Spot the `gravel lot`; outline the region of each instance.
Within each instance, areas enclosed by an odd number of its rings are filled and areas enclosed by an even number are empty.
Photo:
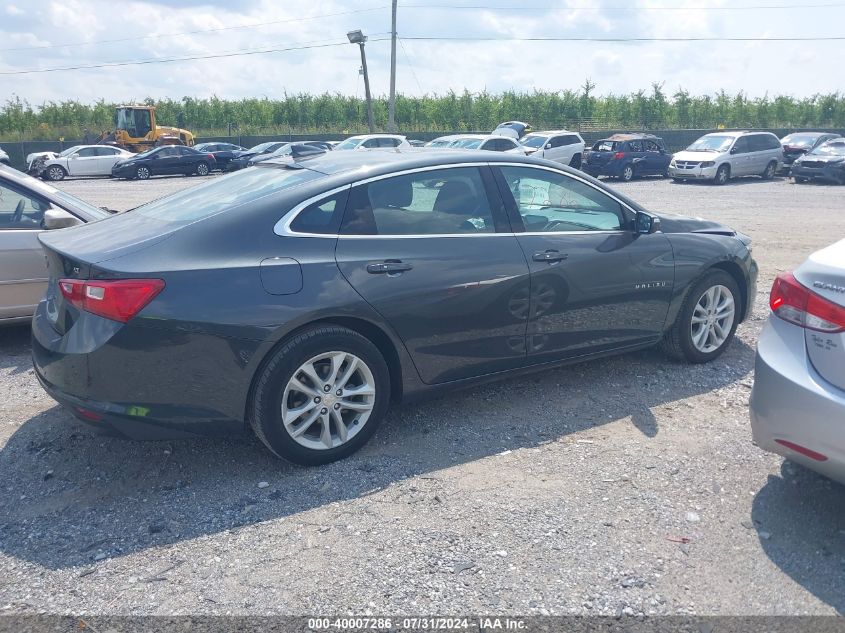
[[[707,216],[752,235],[761,272],[755,311],[725,355],[707,367],[677,364],[650,350],[499,383],[393,411],[373,441],[354,457],[327,467],[306,470],[277,461],[253,438],[139,444],[94,435],[57,407],[39,387],[30,367],[27,328],[0,329],[0,613],[208,614],[346,614],[828,614],[845,612],[845,488],[756,449],[751,443],[747,409],[756,339],[767,314],[767,293],[776,272],[798,265],[810,252],[845,235],[844,188],[749,180],[717,188],[655,179],[614,185],[653,210]],[[123,210],[204,179],[176,177],[140,182],[97,180],[65,181],[58,186],[97,204]]]

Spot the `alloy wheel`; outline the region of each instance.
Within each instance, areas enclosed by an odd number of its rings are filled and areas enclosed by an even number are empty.
[[[722,285],[715,285],[706,290],[697,301],[691,319],[691,334],[692,342],[696,349],[704,353],[712,353],[723,345],[730,335],[735,317],[735,303],[733,295],[727,287]]]
[[[633,179],[634,170],[632,166],[628,165],[623,169],[622,176],[622,180],[627,182]]]
[[[281,404],[282,421],[285,429],[292,439],[301,445],[314,450],[326,450],[339,447],[352,439],[366,424],[374,408],[376,394],[375,381],[372,371],[362,359],[351,353],[340,351],[332,351],[320,354],[303,363],[293,374],[285,388]]]
[[[138,178],[142,180],[150,178],[150,173],[149,168],[143,166],[137,168],[136,174]]]
[[[51,166],[48,171],[48,178],[53,181],[59,181],[63,179],[65,175],[64,171],[61,167],[57,166]]]
[[[196,170],[197,174],[201,176],[205,176],[209,174],[209,170],[208,166],[204,163],[200,163],[197,167]]]

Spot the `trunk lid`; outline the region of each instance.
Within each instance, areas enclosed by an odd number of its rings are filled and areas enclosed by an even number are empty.
[[[800,266],[794,272],[795,278],[802,284],[828,301],[845,308],[845,239],[813,254]],[[816,370],[826,381],[845,391],[845,332],[829,333],[806,329],[805,336],[809,359]]]

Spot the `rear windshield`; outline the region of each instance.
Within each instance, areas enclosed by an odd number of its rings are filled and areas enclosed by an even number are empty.
[[[207,183],[157,200],[137,208],[131,212],[165,221],[183,223],[189,223],[244,204],[282,190],[288,189],[325,176],[321,173],[306,169],[294,169],[271,167],[252,167],[211,181]]]
[[[621,143],[619,141],[603,140],[598,142],[591,148],[595,151],[616,151],[620,147]]]

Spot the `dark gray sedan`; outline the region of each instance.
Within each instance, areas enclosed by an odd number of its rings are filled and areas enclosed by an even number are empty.
[[[82,420],[133,438],[174,437],[243,431],[249,424],[274,454],[302,464],[321,464],[341,458],[362,447],[384,417],[389,404],[481,381],[663,343],[672,356],[703,363],[724,352],[755,296],[757,268],[746,237],[711,221],[653,214],[593,179],[556,163],[502,153],[406,150],[386,152],[342,152],[265,163],[144,206],[103,223],[40,236],[49,260],[50,282],[33,322],[33,361],[44,389]]]

